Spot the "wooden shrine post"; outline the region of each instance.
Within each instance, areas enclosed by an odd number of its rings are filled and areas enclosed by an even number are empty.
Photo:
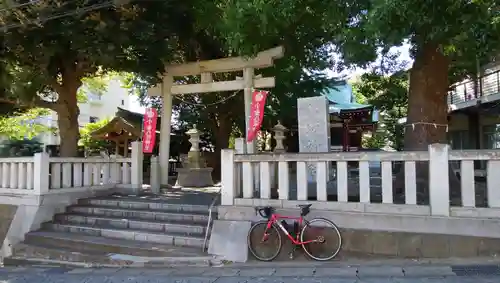
[[[244,90],[245,112],[246,130],[249,126],[250,108],[253,88],[273,88],[275,85],[275,77],[263,77],[254,75],[254,70],[273,66],[273,60],[283,57],[284,53],[284,48],[280,46],[258,53],[254,58],[234,57],[180,64],[170,65],[166,67],[163,82],[148,90],[148,96],[162,96],[163,103],[162,107],[160,137],[159,154],[159,159],[161,174],[161,186],[168,185],[168,174],[172,105],[172,99],[173,95],[194,94]],[[243,79],[239,78],[231,81],[213,81],[212,75],[215,73],[237,72],[243,70]],[[192,76],[200,75],[200,84],[175,84],[175,77]],[[247,153],[255,153],[255,142],[247,143]]]

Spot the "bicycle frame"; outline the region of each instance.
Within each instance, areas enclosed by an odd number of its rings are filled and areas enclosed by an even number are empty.
[[[301,215],[300,217],[286,216],[278,214],[272,214],[271,218],[268,221],[266,229],[263,236],[262,241],[265,241],[269,235],[267,232],[271,227],[274,224],[280,228],[287,237],[291,240],[293,244],[297,245],[301,245],[310,243],[317,242],[317,240],[310,240],[302,242],[300,240],[301,231],[300,230],[304,221],[304,219]],[[294,239],[287,229],[278,221],[282,219],[292,219],[298,221],[299,227],[299,231],[297,232],[296,239]]]

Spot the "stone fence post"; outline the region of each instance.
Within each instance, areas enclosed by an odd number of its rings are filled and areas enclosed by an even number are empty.
[[[155,194],[161,193],[160,192],[161,185],[160,172],[160,167],[159,160],[157,156],[152,156],[150,162],[150,180],[151,192]]]
[[[432,216],[450,216],[450,199],[449,176],[449,144],[436,144],[428,145],[429,155],[429,202]]]
[[[34,158],[34,164],[33,169],[34,177],[33,182],[34,180],[34,191],[35,195],[42,195],[48,193],[49,189],[49,171],[50,169],[49,154],[44,152],[39,153],[35,153]],[[18,177],[16,176],[10,176],[13,177]]]
[[[136,142],[131,142],[131,185],[132,193],[137,194],[141,191],[143,183],[143,159],[142,142]]]
[[[279,120],[278,123],[271,129],[274,133],[274,138],[276,142],[275,148],[274,148],[273,152],[277,154],[285,153],[286,151],[283,142],[286,137],[285,133],[289,130],[281,124]],[[278,192],[278,181],[279,173],[278,175],[279,167],[278,162],[276,162],[272,165],[271,178],[272,194],[274,198],[273,192],[275,194],[279,193]]]
[[[234,150],[230,149],[223,149],[221,152],[221,205],[233,205],[235,196],[235,177]]]
[[[235,163],[235,197],[242,197],[242,189],[243,185],[242,180],[242,165],[241,163],[237,163],[236,165]],[[245,154],[246,152],[246,146],[245,139],[243,138],[236,138],[235,141],[235,154]]]

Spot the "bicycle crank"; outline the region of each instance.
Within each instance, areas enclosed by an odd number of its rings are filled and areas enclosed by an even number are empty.
[[[316,242],[323,243],[325,242],[325,238],[322,236],[318,236]]]

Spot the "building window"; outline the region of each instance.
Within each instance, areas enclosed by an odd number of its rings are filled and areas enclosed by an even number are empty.
[[[99,120],[98,117],[90,116],[89,121],[90,123],[94,123],[98,121]]]
[[[452,131],[448,133],[448,138],[452,149],[468,149],[469,147],[469,135],[468,131]]]
[[[124,106],[125,105],[125,101],[123,100],[121,100],[121,105]]]
[[[483,126],[483,148],[486,149],[500,149],[500,124],[495,124],[497,125],[491,125]]]

